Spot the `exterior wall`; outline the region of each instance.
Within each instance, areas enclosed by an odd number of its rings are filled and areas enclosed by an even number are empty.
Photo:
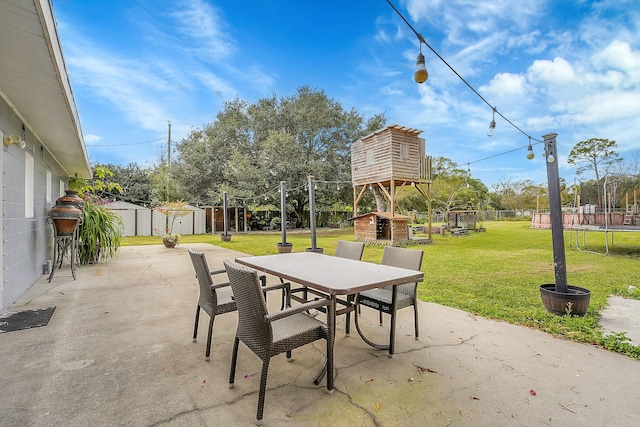
[[[0,179],[2,206],[2,255],[0,299],[0,312],[4,311],[28,289],[44,272],[44,264],[52,258],[53,238],[53,230],[48,221],[49,210],[60,195],[59,183],[62,178],[66,184],[67,176],[60,166],[28,130],[23,133],[21,122],[5,102],[0,97],[0,129],[7,134],[19,134],[28,144],[24,150],[15,145],[7,146],[1,144],[0,155],[3,172]],[[27,218],[25,214],[25,153],[29,153],[34,158],[34,193],[33,197],[34,213],[33,217]],[[47,169],[51,172],[51,186],[48,203],[46,191]]]
[[[173,233],[182,234],[204,234],[206,231],[206,218],[205,211],[199,208],[189,207],[192,212],[181,218],[177,218],[173,226]],[[157,236],[162,236],[164,233],[166,222],[166,216],[152,209],[151,224],[152,235]]]
[[[395,241],[408,240],[408,221],[403,219],[395,220],[391,221],[392,232],[393,240]]]
[[[138,208],[110,208],[122,218],[124,227],[122,236],[151,236],[151,210],[144,208],[136,209]]]
[[[356,239],[365,240],[390,240],[393,235],[393,241],[408,240],[408,219],[403,218],[391,219],[383,217],[378,218],[378,214],[372,213],[354,219],[354,235]],[[380,220],[384,221],[385,227],[389,227],[389,229],[386,236],[378,238],[377,223]]]
[[[354,219],[354,233],[355,237],[359,239],[372,240],[376,240],[376,225],[375,220],[376,216],[373,214],[361,217]],[[371,223],[371,218],[373,218],[373,223]]]

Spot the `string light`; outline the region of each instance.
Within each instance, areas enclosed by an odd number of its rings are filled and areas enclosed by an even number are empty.
[[[529,141],[534,140],[538,143],[543,143],[543,141],[532,137],[506,117],[491,104],[474,88],[427,42],[421,34],[416,31],[413,27],[394,5],[390,0],[386,0],[390,6],[415,34],[419,41],[421,47],[423,43],[474,93],[487,105],[492,109],[493,120],[490,125],[488,136],[492,136],[495,131],[495,115],[497,114],[509,124],[521,133],[529,138]],[[504,153],[478,160],[476,162],[512,152],[517,150],[511,150]],[[528,159],[530,154],[528,152],[527,157]]]
[[[496,109],[497,108],[493,107],[493,111],[492,120],[490,123],[489,128],[487,135],[487,136],[492,137],[493,135],[494,137],[496,124],[495,119],[495,115]]]
[[[529,137],[528,151],[526,157],[527,159],[532,160],[535,156],[532,149],[531,141],[531,137]]]
[[[414,74],[414,81],[419,84],[426,82],[428,78],[428,73],[426,69],[425,62],[425,58],[421,51],[422,42],[420,42],[420,52],[417,58],[416,65],[416,70]]]

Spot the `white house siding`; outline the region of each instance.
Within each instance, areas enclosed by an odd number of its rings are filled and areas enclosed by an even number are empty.
[[[1,179],[2,219],[2,280],[0,296],[0,312],[4,311],[43,274],[45,264],[51,257],[53,245],[53,230],[47,219],[52,205],[58,197],[57,191],[52,188],[50,198],[52,202],[47,204],[46,189],[47,170],[51,171],[54,182],[66,178],[61,168],[28,130],[23,134],[28,146],[24,150],[15,145],[7,147],[2,143],[1,155],[2,171]],[[34,157],[34,218],[25,218],[25,150]],[[0,129],[7,134],[16,134],[23,137],[22,124],[4,101],[0,98]]]
[[[0,26],[3,30],[0,40],[1,59],[0,64],[0,139],[6,134],[19,135],[27,144],[24,150],[17,145],[6,146],[0,143],[0,162],[2,169],[0,176],[0,203],[2,234],[0,241],[0,312],[5,312],[42,274],[47,260],[51,259],[53,246],[53,231],[48,221],[50,208],[60,195],[60,187],[54,184],[47,189],[47,171],[51,172],[51,183],[67,183],[68,177],[77,173],[84,178],[91,178],[91,172],[77,112],[63,58],[50,0],[0,0]],[[28,151],[33,163],[32,175],[25,177],[25,155]],[[26,181],[32,186],[32,194],[26,199]],[[25,215],[26,206],[31,207],[29,215]],[[47,198],[46,191],[53,193]]]

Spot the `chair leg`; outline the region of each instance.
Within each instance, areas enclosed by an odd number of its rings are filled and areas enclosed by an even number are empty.
[[[259,426],[262,422],[266,389],[268,371],[270,359],[263,360],[263,362],[259,393],[258,405],[256,419],[257,419],[257,423]]]
[[[379,325],[382,326],[383,326],[383,315],[382,311],[379,311]]]
[[[211,343],[213,331],[213,327],[215,316],[215,315],[210,317],[209,327],[208,332],[207,344],[206,349],[205,360],[208,361],[210,360],[210,353]]]
[[[196,342],[197,340],[197,335],[199,319],[200,310],[200,306],[198,305],[197,305],[195,317],[195,322],[193,336],[193,342]]]
[[[414,301],[414,315],[415,335],[415,339],[418,340],[419,338],[419,324],[418,307],[416,303]]]
[[[234,388],[235,376],[236,369],[237,359],[239,344],[239,339],[236,337],[234,341],[230,371],[229,380],[229,388]]]

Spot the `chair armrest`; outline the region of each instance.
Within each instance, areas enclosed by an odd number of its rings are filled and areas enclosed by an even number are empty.
[[[313,301],[292,307],[289,307],[285,309],[275,313],[270,313],[265,316],[267,321],[273,321],[287,317],[297,313],[324,306],[327,306],[331,304],[331,299],[321,299],[319,300]]]
[[[226,270],[225,269],[222,269],[218,270],[214,270],[210,271],[210,275],[225,274],[226,274]],[[261,282],[263,287],[264,286],[266,285],[266,275],[259,275],[259,279]]]
[[[223,283],[219,283],[212,285],[211,284],[211,289],[214,290],[219,289],[224,287],[228,287],[230,286],[230,282],[221,282]]]
[[[289,291],[290,291],[290,283],[288,282],[283,282],[285,283],[281,283],[265,286],[263,286],[262,289],[264,291],[269,291],[273,290],[282,289]]]

